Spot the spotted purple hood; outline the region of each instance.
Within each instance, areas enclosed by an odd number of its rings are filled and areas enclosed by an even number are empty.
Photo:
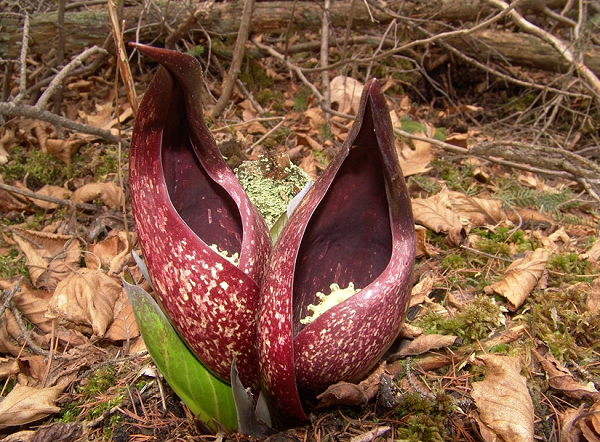
[[[204,121],[200,100],[200,65],[194,58],[172,51],[137,45],[138,49],[161,64],[141,104],[131,144],[130,177],[132,206],[141,247],[159,300],[178,333],[210,371],[228,382],[234,356],[242,383],[253,390],[261,389],[277,427],[288,427],[307,420],[305,406],[330,385],[342,381],[359,381],[372,369],[399,333],[408,305],[415,251],[415,235],[410,201],[394,145],[392,127],[385,99],[376,79],[366,83],[356,119],[341,149],[290,217],[270,255],[269,233],[263,220],[224,161]],[[332,283],[344,288],[352,284],[361,290],[313,318],[312,322],[300,321],[309,315],[310,306],[319,304],[318,292],[328,293]],[[236,253],[240,263],[233,264],[229,258]]]
[[[201,69],[196,59],[180,53],[137,44],[136,48],[161,64],[142,101],[132,137],[130,159],[130,180],[132,207],[140,244],[159,300],[178,332],[205,365],[219,377],[228,381],[232,360],[236,356],[241,379],[245,385],[258,388],[256,341],[256,325],[260,286],[270,248],[270,239],[266,225],[221,155],[205,122],[200,99]],[[230,257],[236,253],[240,259],[237,267],[224,257],[225,252]]]
[[[312,399],[330,385],[340,381],[359,381],[372,369],[399,333],[409,301],[415,252],[415,235],[410,200],[395,149],[391,121],[385,100],[377,80],[371,80],[364,88],[357,117],[341,149],[290,218],[273,249],[261,294],[261,305],[259,317],[259,355],[262,387],[274,418],[283,426],[307,420],[302,401]],[[332,282],[346,288],[351,283],[361,290],[350,298],[331,308],[306,326],[299,321],[307,315],[309,304],[318,304],[317,292],[327,293]]]

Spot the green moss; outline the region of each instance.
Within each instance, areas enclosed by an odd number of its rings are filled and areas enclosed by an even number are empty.
[[[5,182],[22,181],[26,175],[29,188],[37,189],[45,185],[61,185],[67,180],[81,176],[81,172],[75,168],[73,164],[67,166],[51,154],[45,153],[40,150],[32,150],[28,151],[18,146],[14,146],[10,153],[8,162],[3,168],[3,178]]]
[[[452,269],[458,269],[465,268],[466,264],[466,261],[462,256],[454,254],[452,254],[445,257],[442,262],[443,268],[446,270],[451,268]]]
[[[6,254],[7,255],[0,255],[0,278],[11,278],[17,275],[22,275],[28,278],[30,277],[26,264],[26,258],[20,251],[17,246],[11,246]]]
[[[59,422],[66,423],[79,421],[78,420],[81,410],[77,401],[73,401],[62,407],[60,413],[58,417],[54,419],[54,422]]]
[[[523,317],[529,322],[531,333],[546,344],[557,359],[562,362],[575,359],[582,366],[598,360],[596,355],[600,340],[600,316],[588,310],[586,302],[591,291],[591,284],[583,282],[571,286],[567,289],[550,289],[543,291],[535,290],[529,297]]]
[[[588,260],[579,260],[579,254],[571,252],[573,253],[559,254],[552,254],[549,259],[547,265],[547,269],[566,274],[561,282],[576,282],[580,279],[577,275],[589,274],[593,273],[591,266]]]
[[[414,324],[423,328],[426,333],[431,334],[441,334],[458,336],[467,344],[486,337],[504,323],[503,308],[495,303],[493,299],[487,296],[479,296],[464,307],[463,311],[452,317],[446,317],[434,312],[430,312],[417,319]]]
[[[396,410],[397,415],[404,420],[405,424],[398,427],[397,434],[400,440],[414,442],[442,442],[448,439],[453,435],[449,434],[447,423],[448,417],[452,411],[456,409],[456,401],[450,396],[443,393],[438,394],[434,399],[423,397],[415,392],[407,392],[403,396]]]
[[[102,393],[106,393],[107,390],[114,386],[117,380],[114,367],[103,367],[97,370],[87,378],[87,385],[80,388],[79,392],[86,398],[90,399]]]

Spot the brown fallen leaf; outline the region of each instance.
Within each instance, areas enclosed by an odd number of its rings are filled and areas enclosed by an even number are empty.
[[[67,199],[71,195],[71,191],[59,186],[45,185],[35,193],[42,196],[48,196],[61,199]],[[48,210],[53,210],[59,207],[58,204],[34,198],[29,198],[33,203],[35,205],[43,209]]]
[[[600,394],[592,383],[584,385],[575,380],[571,372],[567,369],[548,351],[544,356],[541,352],[534,349],[533,352],[536,358],[548,376],[548,384],[554,389],[559,391],[572,398],[581,400],[584,399],[590,399],[596,401],[600,401]]]
[[[19,373],[20,369],[18,361],[15,359],[10,359],[0,358],[0,380],[6,379],[7,377],[15,375]]]
[[[72,140],[54,139],[48,139],[45,144],[47,152],[60,160],[68,166],[71,162],[71,159],[73,156],[86,141],[79,139]]]
[[[71,197],[71,200],[77,202],[90,202],[99,199],[110,208],[115,209],[122,205],[124,196],[123,189],[115,184],[111,182],[109,183],[95,183],[87,184],[81,187],[74,192]]]
[[[17,384],[3,400],[0,404],[0,429],[14,426],[18,426],[37,421],[50,415],[59,412],[60,408],[54,405],[66,385],[59,385],[54,387],[39,389]]]
[[[437,233],[442,232],[447,233],[454,230],[461,230],[463,226],[459,217],[442,203],[432,197],[427,199],[417,198],[412,200],[413,215],[416,223],[426,227]]]
[[[91,244],[88,248],[88,253],[85,254],[86,267],[95,270],[100,266],[108,270],[108,274],[113,274],[120,273],[124,265],[129,261],[130,257],[131,246],[134,242],[132,236],[128,241],[127,232],[121,231],[111,230],[107,238],[95,244]]]
[[[505,356],[486,355],[476,357],[487,369],[484,381],[473,383],[473,389],[471,394],[477,407],[480,429],[488,434],[493,434],[496,441],[513,442],[534,442],[534,415],[533,404],[527,386],[525,378],[520,374],[521,368],[519,359]]]
[[[358,109],[361,95],[364,87],[359,81],[347,76],[340,75],[333,78],[330,82],[331,103],[338,103],[338,111],[355,115]]]
[[[591,289],[586,300],[586,307],[590,313],[598,313],[600,309],[600,278],[596,278],[592,283]]]
[[[34,287],[43,287],[53,290],[61,279],[62,279],[73,270],[79,269],[80,251],[80,241],[71,236],[27,230],[16,227],[12,227],[13,237],[26,257],[26,262]]]
[[[303,158],[300,163],[299,167],[310,176],[311,180],[316,181],[317,177],[316,165],[314,157],[312,151],[309,151],[308,155]]]
[[[518,309],[529,295],[545,271],[546,264],[550,256],[550,252],[542,248],[539,248],[532,252],[527,252],[525,257],[514,261],[506,270],[501,280],[491,285],[491,289],[497,293],[507,298],[508,302],[508,309],[513,312]]]
[[[476,225],[480,224],[480,220],[483,216],[483,221],[488,224],[498,224],[506,219],[506,215],[502,207],[502,201],[494,199],[480,198],[472,197],[456,191],[446,191],[439,193],[432,197],[449,208],[455,213],[466,218],[472,223]]]
[[[457,336],[433,334],[422,334],[409,343],[409,345],[401,349],[394,357],[403,357],[423,354],[431,350],[443,348],[451,346],[455,344],[458,338]]]
[[[113,321],[109,328],[103,337],[112,341],[128,341],[137,337],[140,335],[139,329],[131,305],[125,292],[122,291],[114,306]]]
[[[583,404],[579,409],[570,408],[561,413],[560,418],[561,423],[560,440],[562,442],[583,442],[582,433],[578,424],[585,412]]]
[[[357,405],[368,402],[378,393],[381,376],[387,371],[385,362],[377,367],[366,379],[357,384],[346,382],[340,382],[330,386],[326,391],[317,396],[320,401],[318,405],[319,408],[334,405]]]
[[[113,308],[122,291],[121,285],[103,272],[97,272],[83,267],[78,272],[74,272],[58,284],[54,293],[48,304],[48,310],[45,317],[59,320],[62,325],[70,323],[92,329],[94,335],[102,338],[113,320]]]
[[[51,330],[51,321],[45,318],[45,312],[47,308],[47,304],[52,295],[48,291],[42,290],[36,290],[27,283],[22,282],[19,291],[14,295],[13,300],[18,307],[31,323],[42,331],[46,333]],[[17,280],[0,279],[0,289],[11,291],[15,287]]]
[[[600,241],[596,241],[588,251],[581,256],[581,258],[585,260],[586,258],[589,262],[593,263],[597,263],[600,258]]]
[[[434,158],[432,150],[432,145],[429,143],[417,140],[411,140],[414,146],[414,150],[406,143],[402,143],[397,140],[395,144],[398,157],[404,177],[428,172],[431,168],[429,165]]]

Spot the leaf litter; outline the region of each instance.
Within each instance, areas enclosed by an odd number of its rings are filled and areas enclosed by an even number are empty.
[[[381,365],[363,383],[334,385],[321,399],[323,407],[314,410],[312,424],[287,433],[294,440],[321,440],[322,436],[344,439],[378,437],[372,432],[387,428],[384,440],[501,440],[505,441],[554,440],[596,440],[600,439],[598,343],[600,339],[600,283],[600,243],[597,239],[598,207],[570,192],[577,184],[563,179],[546,180],[532,173],[518,173],[491,163],[449,156],[430,143],[396,137],[396,146],[413,199],[419,250],[411,308],[400,338],[384,357]],[[192,414],[157,376],[147,376],[152,365],[120,282],[123,266],[142,279],[128,252],[136,248],[135,238],[121,212],[127,193],[119,186],[116,151],[92,137],[73,134],[60,140],[51,125],[28,119],[12,120],[0,135],[0,162],[8,166],[2,173],[3,182],[69,201],[94,203],[99,210],[93,213],[0,191],[0,209],[4,217],[1,247],[4,252],[1,286],[5,307],[0,323],[0,378],[4,384],[0,406],[0,425],[11,430],[32,423],[53,423],[35,430],[68,433],[74,423],[84,424],[72,433],[106,441],[124,432],[131,440],[166,440],[198,434]],[[333,116],[330,129],[316,98],[308,94],[303,105],[292,92],[301,88],[279,77],[283,105],[267,100],[261,104],[272,113],[287,117],[275,144],[255,146],[248,158],[256,161],[260,152],[285,151],[314,180],[326,166],[336,146],[343,141],[352,122]],[[117,98],[105,78],[79,79],[66,87],[86,93],[67,98],[67,112],[72,118],[110,130],[120,123],[129,128],[131,111],[122,93]],[[389,80],[391,117],[396,127],[432,137],[443,127],[434,109],[414,102]],[[260,122],[251,102],[238,94],[227,119],[213,122],[243,152],[268,131],[269,123]],[[331,82],[332,100],[340,112],[352,113],[363,83],[353,78],[338,76]],[[446,141],[466,147],[483,139],[478,127],[459,133],[445,127]],[[34,164],[34,151],[51,153],[62,166]],[[463,124],[459,113],[486,112],[486,108],[448,109],[444,112]],[[16,274],[27,276],[8,303],[8,294],[16,287]],[[237,132],[227,127],[242,122],[249,123]],[[19,155],[25,153],[30,164],[20,164]],[[114,98],[119,102],[120,121],[115,113]],[[256,83],[253,93],[258,95],[265,89]]]

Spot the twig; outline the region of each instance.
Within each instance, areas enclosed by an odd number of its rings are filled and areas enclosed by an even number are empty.
[[[252,95],[247,89],[240,79],[239,78],[235,80],[238,87],[242,93],[251,103],[255,109],[261,117],[264,117],[265,111],[263,107],[256,101]]]
[[[320,62],[322,68],[326,68],[329,63],[329,31],[330,23],[329,16],[331,4],[331,0],[324,0],[324,7],[322,20],[321,35]],[[331,96],[330,83],[329,70],[326,69],[321,72],[321,78],[323,93],[324,104],[329,108],[331,107]],[[325,112],[325,119],[329,120],[330,116]]]
[[[382,11],[399,20],[428,37],[427,39],[417,40],[411,43],[426,42],[433,42],[469,63],[503,80],[520,86],[533,88],[553,93],[560,94],[574,98],[588,98],[584,94],[569,92],[547,86],[521,80],[510,76],[491,68],[485,64],[480,62],[474,58],[468,56],[443,40],[450,38],[459,36],[454,33],[462,31],[454,31],[446,33],[434,34],[423,27],[417,25],[411,20],[405,17],[398,15],[388,8],[378,3],[375,3]],[[488,25],[503,17],[503,13],[508,13],[507,9],[498,16],[493,17],[477,26],[478,30],[482,28],[484,24]],[[512,2],[511,7],[514,7],[516,2]],[[370,59],[360,60],[363,61],[370,61]],[[405,45],[400,48],[394,50],[405,48]],[[389,51],[379,55],[387,54]],[[468,35],[467,32],[461,35]],[[440,35],[443,38],[437,39]]]
[[[257,141],[245,150],[246,153],[251,152],[254,147],[258,145],[278,129],[282,126],[286,119],[282,119],[275,127],[265,134]]]
[[[79,123],[45,110],[41,110],[36,106],[21,104],[17,105],[14,102],[10,103],[0,103],[0,115],[9,116],[22,116],[49,122],[54,125],[59,124],[66,128],[71,130],[96,136],[110,142],[117,142],[118,138],[109,131],[92,126]]]
[[[600,80],[584,63],[577,59],[573,53],[566,44],[556,37],[531,23],[522,16],[513,8],[509,12],[511,19],[522,29],[531,34],[536,36],[552,45],[562,56],[567,61],[574,66],[576,70],[582,78],[586,79],[599,104],[600,104]],[[489,3],[503,10],[507,10],[512,6],[501,0],[485,0]]]
[[[58,0],[58,29],[59,35],[57,52],[56,65],[57,69],[62,69],[65,61],[65,44],[66,38],[64,25],[65,19],[65,12],[66,0]],[[54,113],[60,114],[63,95],[63,83],[59,85],[54,96]],[[56,126],[57,137],[61,139],[61,133],[60,126]]]
[[[2,183],[0,183],[0,189],[16,194],[18,194],[29,198],[36,199],[57,204],[65,206],[69,206],[73,205],[81,209],[93,211],[98,211],[99,207],[95,205],[91,204],[71,201],[50,196],[37,194],[33,192],[25,190]]]
[[[245,50],[245,46],[248,39],[255,0],[244,0],[244,5],[242,13],[242,17],[233,54],[232,62],[228,74],[226,82],[220,97],[211,112],[211,116],[214,120],[222,113],[229,101],[241,69]]]
[[[379,426],[374,429],[367,432],[351,438],[349,442],[370,442],[383,435],[390,431],[392,427],[386,426]]]
[[[25,97],[27,86],[26,64],[27,58],[28,47],[30,26],[29,19],[29,15],[26,13],[23,28],[22,43],[20,55],[20,86],[18,95],[15,97],[14,102],[15,104],[19,104]]]
[[[109,0],[107,3],[107,7],[111,24],[113,37],[117,52],[117,61],[126,91],[128,99],[130,105],[134,116],[137,115],[138,109],[138,105],[134,82],[131,72],[123,39],[121,27],[118,22],[117,13],[113,0]]]
[[[41,110],[45,110],[47,104],[50,99],[62,85],[65,79],[76,69],[82,66],[84,60],[95,54],[102,53],[108,53],[103,49],[95,46],[86,50],[80,54],[60,70],[57,74],[51,81],[47,88],[35,104],[35,107]]]
[[[8,292],[7,297],[4,302],[2,306],[1,308],[0,306],[0,319],[11,302],[14,295],[20,290],[20,286],[24,278],[24,276],[20,276],[19,280],[17,282],[10,292]],[[5,292],[4,289],[3,292]]]

